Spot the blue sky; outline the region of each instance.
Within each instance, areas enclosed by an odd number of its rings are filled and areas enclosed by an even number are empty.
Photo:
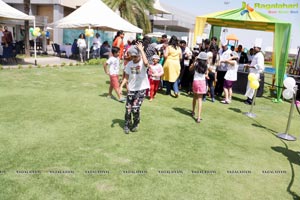
[[[284,9],[273,8],[268,10],[261,8],[255,8],[255,10],[269,15],[274,17],[291,23],[292,24],[291,41],[291,48],[296,49],[300,44],[300,0],[246,0],[244,1],[252,7],[254,7],[255,3],[266,4],[298,4],[298,8],[294,8],[292,9],[288,8]],[[222,10],[241,8],[243,0],[178,0],[160,0],[161,3],[167,4],[185,11],[187,11],[196,16],[198,15],[202,15],[218,11],[224,11]],[[273,45],[273,33],[269,33],[260,31],[256,31],[237,29],[229,29],[229,33],[235,33],[240,39],[240,43],[247,47],[252,45],[256,37],[257,38],[263,38],[263,50]],[[283,13],[283,11],[287,13]]]

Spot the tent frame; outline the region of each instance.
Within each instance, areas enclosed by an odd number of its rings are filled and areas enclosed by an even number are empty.
[[[196,17],[195,27],[194,34],[194,45],[197,37],[203,35],[205,24],[208,23],[212,25],[210,36],[220,36],[221,27],[229,27],[233,28],[254,30],[274,32],[274,36],[272,62],[273,66],[275,66],[276,70],[277,97],[273,102],[281,102],[282,100],[280,99],[282,92],[284,76],[286,69],[286,65],[288,57],[288,51],[290,43],[291,24],[274,18],[269,16],[265,14],[254,11],[248,11],[249,13],[254,12],[253,14],[262,16],[263,20],[251,19],[251,16],[247,18],[247,15],[243,16],[243,19],[238,19],[238,15],[245,10],[245,2],[243,2],[243,8],[224,11]],[[231,14],[236,16],[232,18],[228,17]]]

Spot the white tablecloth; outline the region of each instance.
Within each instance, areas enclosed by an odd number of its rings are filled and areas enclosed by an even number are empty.
[[[61,51],[65,51],[66,52],[66,56],[69,57],[70,57],[70,56],[72,53],[72,45],[60,45],[60,49]]]

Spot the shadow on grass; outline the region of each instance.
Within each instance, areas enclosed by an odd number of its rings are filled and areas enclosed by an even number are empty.
[[[285,146],[285,148],[281,147],[271,147],[271,149],[277,152],[281,153],[286,157],[289,162],[291,169],[291,173],[292,173],[290,182],[286,189],[288,193],[292,196],[293,200],[300,200],[300,196],[298,195],[293,191],[291,189],[294,182],[295,177],[295,173],[293,164],[300,165],[300,154],[299,152],[295,152],[291,150],[288,149],[288,145],[281,139],[280,140]],[[255,119],[256,124],[251,124],[256,127],[265,129],[269,132],[276,137],[277,137],[277,131],[275,131],[262,125],[258,122]]]
[[[125,123],[126,122],[122,119],[113,119],[112,122],[111,126],[112,128],[115,127],[116,123],[119,127],[123,128]]]
[[[186,115],[190,117],[193,117],[191,115],[191,111],[187,109],[180,108],[176,107],[173,107],[174,110],[184,115]]]
[[[241,109],[237,108],[228,108],[228,109],[233,111],[237,113],[242,113]]]
[[[293,200],[300,200],[300,196],[296,194],[297,193],[291,190],[291,189],[294,182],[295,177],[295,173],[293,164],[300,165],[300,153],[298,152],[293,151],[288,149],[288,147],[285,143],[286,148],[280,147],[271,147],[271,149],[282,154],[288,159],[291,169],[292,174],[290,182],[287,188],[287,192],[292,196]]]
[[[247,99],[246,98],[244,99],[234,96],[233,95],[232,100],[237,101],[243,102]]]
[[[284,155],[285,156],[286,156],[290,163],[298,165],[300,165],[300,152],[296,152],[287,148],[285,148],[277,146],[278,147],[271,147],[271,149]]]
[[[277,137],[276,133],[278,132],[276,131],[275,131],[262,125],[256,121],[255,120],[256,124],[251,124],[256,127],[265,129],[270,132],[273,136]]]
[[[107,97],[108,95],[108,93],[102,93],[104,94],[99,94],[99,96],[103,97]]]

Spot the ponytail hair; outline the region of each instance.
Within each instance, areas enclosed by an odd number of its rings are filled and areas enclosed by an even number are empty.
[[[196,59],[198,60],[194,63],[195,67],[195,71],[197,71],[197,72],[202,74],[206,73],[208,67],[207,66],[207,62],[206,60]]]

